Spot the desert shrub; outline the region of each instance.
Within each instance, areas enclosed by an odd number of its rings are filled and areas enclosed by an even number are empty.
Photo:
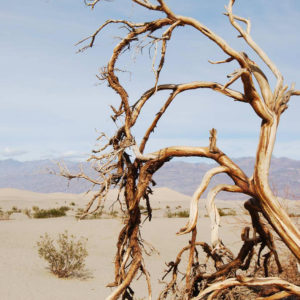
[[[62,211],[66,212],[70,210],[71,209],[67,206],[63,206],[58,209],[61,211]]]
[[[75,202],[71,202],[70,204],[71,206],[75,206]]]
[[[76,241],[75,235],[69,235],[67,231],[66,232],[59,234],[58,240],[54,241],[47,233],[45,235],[40,237],[40,239],[37,243],[39,256],[47,261],[49,265],[51,272],[61,278],[63,277],[65,278],[75,274],[83,270],[84,266],[85,266],[84,261],[88,254],[86,249],[86,245],[87,239],[82,237]]]
[[[237,214],[235,210],[234,209],[226,208],[218,208],[219,215],[222,217],[223,216],[236,216]],[[209,217],[209,215],[207,214],[205,214],[204,217]]]
[[[84,212],[84,209],[79,207],[80,208],[77,208],[75,216],[76,219],[80,219]]]
[[[189,211],[187,210],[182,210],[184,211],[180,211],[176,213],[177,217],[182,218],[188,218],[189,216]]]
[[[49,218],[65,216],[67,211],[69,210],[69,207],[63,206],[59,208],[45,209],[41,209],[33,207],[34,212],[33,215],[34,218]]]
[[[187,210],[179,211],[175,212],[171,212],[171,211],[169,208],[166,213],[166,217],[169,218],[188,218],[189,216],[189,211]]]
[[[25,210],[24,208],[22,212],[30,218],[32,218],[32,213],[30,209],[26,208]]]
[[[9,220],[10,216],[11,215],[7,212],[3,211],[1,207],[0,208],[0,220]]]
[[[39,211],[40,210],[38,206],[33,206],[32,209],[34,212]]]
[[[218,208],[219,215],[222,216],[236,216],[236,211],[234,209],[228,208]]]
[[[20,213],[21,211],[21,209],[19,209],[15,206],[12,207],[12,208],[5,213],[4,214],[4,215],[8,215],[9,216],[13,214],[14,213]]]
[[[116,218],[118,216],[118,212],[114,210],[112,210],[109,212],[109,216],[113,217],[111,218]]]
[[[97,219],[101,219],[104,213],[105,214],[107,213],[104,210],[104,206],[100,206],[100,207],[96,212],[90,213],[86,215],[83,218],[83,216],[85,213],[85,209],[78,207],[80,208],[77,208],[75,216],[76,219],[80,219],[82,218],[86,220]]]
[[[20,213],[21,211],[21,209],[19,209],[15,206],[13,206],[10,211],[13,213]]]
[[[90,215],[88,215],[88,219],[100,219],[102,217],[103,213],[103,211],[101,210],[99,211],[97,211],[93,213]]]

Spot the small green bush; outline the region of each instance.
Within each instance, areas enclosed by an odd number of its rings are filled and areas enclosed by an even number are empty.
[[[189,212],[188,210],[178,211],[173,213],[170,209],[167,209],[167,210],[166,214],[167,218],[188,218],[189,216]]]
[[[84,266],[85,266],[84,261],[88,254],[86,249],[86,245],[87,239],[82,237],[77,241],[74,235],[68,235],[67,231],[63,232],[65,233],[61,233],[56,241],[53,241],[47,233],[43,237],[42,235],[37,243],[39,256],[47,261],[50,269],[52,273],[56,275],[60,278],[66,278],[73,275],[83,270]]]
[[[35,213],[36,212],[40,210],[38,206],[33,206],[32,209]]]
[[[34,212],[33,214],[33,218],[50,218],[57,217],[66,216],[66,211],[67,211],[71,208],[64,206],[63,206],[59,208],[45,209],[41,209],[34,207],[33,208]]]
[[[180,211],[176,213],[177,215],[177,217],[182,218],[188,218],[189,216],[189,211],[187,210],[183,210],[185,211]]]
[[[235,210],[230,208],[218,208],[219,215],[222,216],[236,216],[236,214],[237,214]]]
[[[0,220],[9,220],[10,216],[11,215],[7,212],[3,211],[1,207],[0,208]]]
[[[14,205],[11,209],[6,212],[6,215],[10,216],[11,215],[14,213],[20,213],[21,211],[21,209],[19,209],[15,206]]]
[[[101,219],[106,212],[104,210],[104,206],[100,206],[100,208],[96,211],[92,213],[90,213],[84,216],[83,219],[87,220],[96,219]],[[77,208],[75,216],[76,219],[80,219],[85,213],[85,209],[81,208]]]
[[[101,219],[103,214],[103,213],[102,209],[101,211],[97,211],[90,215],[89,216],[90,219]]]
[[[109,213],[109,217],[110,215],[113,219],[114,218],[118,217],[118,212],[114,210],[111,210]]]
[[[19,209],[15,206],[14,205],[11,209],[11,212],[14,213],[20,213],[21,211],[21,209]]]

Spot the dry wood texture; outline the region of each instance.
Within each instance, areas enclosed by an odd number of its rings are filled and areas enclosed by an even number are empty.
[[[61,174],[70,179],[80,177],[100,186],[99,191],[87,206],[84,215],[90,213],[93,202],[98,201],[95,210],[99,208],[111,187],[118,188],[125,200],[118,199],[126,215],[125,224],[118,238],[115,262],[115,279],[109,286],[116,288],[107,299],[133,299],[133,292],[130,285],[139,272],[145,275],[149,298],[151,300],[151,285],[148,272],[143,260],[143,242],[140,236],[141,213],[139,206],[141,199],[146,199],[149,220],[151,220],[151,207],[150,198],[153,174],[173,157],[203,157],[214,160],[219,166],[209,170],[191,199],[189,222],[178,234],[192,233],[190,244],[180,250],[176,260],[170,263],[166,275],[172,274],[171,280],[160,294],[159,299],[165,299],[171,295],[172,299],[216,299],[222,290],[235,286],[259,287],[270,284],[276,288],[271,299],[293,294],[300,296],[299,287],[277,278],[252,278],[235,276],[238,269],[247,270],[253,260],[255,247],[260,246],[257,263],[259,266],[262,249],[267,247],[269,251],[264,257],[264,269],[267,277],[269,259],[273,255],[280,273],[281,267],[271,231],[261,219],[265,218],[296,258],[300,261],[300,233],[280,204],[270,188],[268,178],[271,158],[281,114],[286,110],[291,96],[300,94],[292,84],[290,88],[284,84],[283,77],[276,66],[267,55],[255,42],[250,35],[251,25],[250,21],[233,13],[234,0],[229,0],[225,15],[249,48],[255,51],[265,65],[276,77],[276,86],[272,88],[258,63],[252,61],[246,53],[237,51],[218,35],[194,18],[178,15],[162,0],[153,1],[145,0],[132,0],[132,2],[146,10],[157,11],[161,18],[139,23],[135,23],[124,20],[108,20],[89,37],[79,43],[88,43],[79,50],[85,50],[94,45],[95,40],[103,28],[112,24],[120,24],[129,30],[127,35],[123,36],[114,47],[111,58],[98,78],[105,81],[120,97],[119,108],[112,107],[113,114],[112,118],[117,124],[121,124],[114,135],[109,138],[103,133],[98,140],[105,140],[103,148],[95,150],[90,159],[99,175],[99,179],[92,179],[83,174],[71,175],[62,167]],[[217,129],[211,129],[208,145],[202,147],[172,146],[149,153],[144,153],[145,147],[160,119],[166,113],[176,96],[186,91],[208,89],[224,95],[233,100],[246,103],[261,120],[261,128],[253,175],[249,178],[217,145]],[[172,33],[180,26],[196,30],[218,46],[225,53],[225,61],[209,62],[215,64],[237,62],[240,68],[229,75],[229,81],[224,84],[207,81],[161,84],[159,78],[166,58],[168,43],[173,37]],[[153,61],[155,78],[153,87],[145,92],[136,102],[130,104],[128,93],[118,78],[116,64],[122,52],[130,49],[131,42],[142,40],[138,49],[153,45],[155,50],[155,58],[159,58],[157,70]],[[247,194],[251,199],[244,204],[251,216],[253,237],[250,237],[251,228],[246,227],[242,233],[243,246],[236,258],[223,243],[218,231],[220,217],[213,199],[221,191]],[[211,245],[196,241],[198,202],[213,176],[220,173],[226,173],[233,181],[233,185],[224,184],[213,187],[207,198],[207,209],[212,222]],[[135,140],[132,130],[138,119],[143,118],[144,106],[155,94],[167,90],[171,92],[139,142]],[[178,291],[178,266],[185,251],[189,251],[189,261],[185,276],[185,286]],[[206,273],[199,266],[199,246],[214,264],[216,272]],[[86,0],[86,4],[94,9],[101,0]],[[241,81],[242,91],[229,88],[236,81]],[[158,54],[158,44],[162,45]]]

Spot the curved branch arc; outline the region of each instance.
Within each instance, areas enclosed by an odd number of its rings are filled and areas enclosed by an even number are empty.
[[[182,228],[181,228],[177,234],[180,235],[188,233],[194,229],[197,223],[198,211],[198,203],[201,196],[203,194],[210,182],[211,178],[217,174],[224,173],[230,170],[228,169],[230,168],[223,166],[218,166],[208,171],[204,176],[201,183],[194,193],[191,200],[190,205],[190,209],[189,220],[187,224]]]

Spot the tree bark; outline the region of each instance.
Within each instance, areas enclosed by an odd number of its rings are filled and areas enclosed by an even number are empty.
[[[261,127],[260,138],[256,156],[256,162],[253,177],[254,187],[256,191],[264,216],[269,222],[277,233],[296,257],[300,261],[300,233],[296,226],[293,223],[285,210],[281,206],[277,198],[273,193],[269,185],[269,171],[273,149],[276,137],[277,128],[279,121],[279,117],[274,116],[273,123],[263,122]]]

